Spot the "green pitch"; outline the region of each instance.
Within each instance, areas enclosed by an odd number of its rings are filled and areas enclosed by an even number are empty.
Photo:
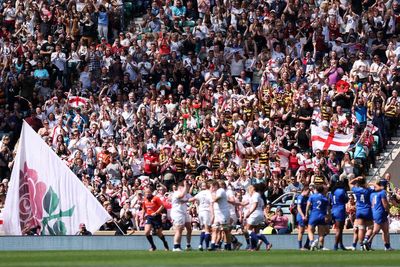
[[[236,252],[200,252],[196,251],[190,252],[167,252],[159,251],[155,252],[135,251],[57,251],[13,252],[0,252],[0,266],[39,266],[41,267],[52,266],[60,267],[65,266],[94,266],[98,267],[105,266],[178,266],[263,266],[325,266],[399,266],[400,258],[400,251],[387,252],[383,251],[361,252],[349,252],[319,251],[313,252],[305,251],[283,250],[277,250],[268,252],[263,251],[255,252],[248,252],[244,251]]]

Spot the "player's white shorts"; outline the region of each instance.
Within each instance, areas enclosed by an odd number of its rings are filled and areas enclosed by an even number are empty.
[[[187,223],[191,223],[191,216],[188,214],[177,214],[171,213],[171,218],[174,225],[185,225]]]
[[[203,226],[207,225],[208,226],[212,225],[211,224],[211,212],[209,211],[200,211],[198,215],[200,225]]]
[[[230,218],[229,213],[226,213],[226,214],[218,212],[219,213],[215,213],[214,224],[215,225],[228,225],[230,221]]]
[[[254,211],[247,219],[247,224],[252,225],[260,225],[264,223],[265,221],[265,219],[263,213],[261,212]]]

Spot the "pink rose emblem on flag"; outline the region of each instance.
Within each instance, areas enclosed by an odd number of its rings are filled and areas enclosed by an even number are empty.
[[[41,221],[43,217],[43,199],[46,193],[46,186],[44,182],[38,181],[38,175],[35,169],[29,169],[25,161],[24,165],[24,169],[20,171],[20,182],[19,195],[20,221],[21,229],[24,230],[24,229],[29,230],[33,228],[41,225]]]

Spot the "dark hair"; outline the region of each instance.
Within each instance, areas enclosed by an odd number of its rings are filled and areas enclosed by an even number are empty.
[[[317,192],[319,193],[323,193],[324,189],[323,185],[318,185],[316,188]]]

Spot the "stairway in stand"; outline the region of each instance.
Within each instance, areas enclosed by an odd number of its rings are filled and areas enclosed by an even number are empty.
[[[392,138],[391,141],[389,141],[387,146],[385,150],[377,156],[376,161],[376,167],[374,168],[370,168],[370,169],[366,177],[368,182],[369,181],[376,181],[385,174],[393,163],[396,158],[400,153],[400,130],[397,130],[397,136]]]

